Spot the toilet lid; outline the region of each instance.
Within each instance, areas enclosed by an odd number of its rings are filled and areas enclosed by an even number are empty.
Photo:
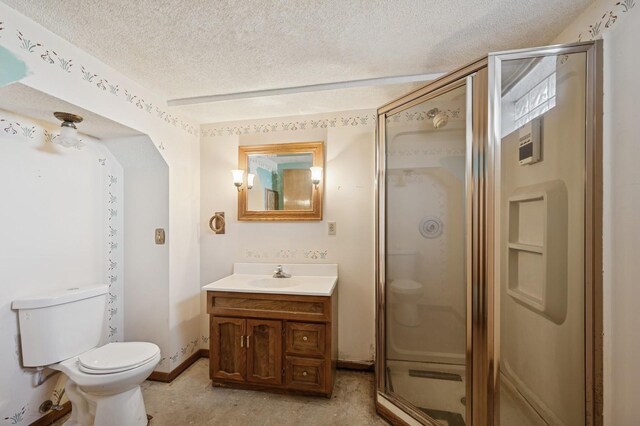
[[[393,290],[398,293],[407,294],[416,294],[422,292],[422,285],[416,281],[405,279],[399,279],[392,281],[391,286]]]
[[[154,344],[146,342],[121,342],[117,343],[109,343],[101,347],[95,348],[78,356],[78,363],[81,371],[92,374],[108,374],[128,370],[134,368],[147,362],[159,352],[158,346]]]

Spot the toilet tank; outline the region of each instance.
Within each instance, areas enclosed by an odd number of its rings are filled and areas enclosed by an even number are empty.
[[[411,280],[415,279],[416,259],[416,250],[404,250],[392,249],[387,251],[387,261],[386,265],[387,273],[387,277],[389,280],[400,279],[407,279]]]
[[[12,309],[18,310],[20,336],[21,342],[23,367],[31,367],[51,365],[80,354],[99,345],[104,332],[105,322],[105,311],[108,286],[104,285],[97,286],[75,287],[36,295],[13,302]]]

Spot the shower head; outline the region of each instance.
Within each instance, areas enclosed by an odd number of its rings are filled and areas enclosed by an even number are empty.
[[[434,128],[438,129],[443,127],[448,124],[449,116],[445,112],[441,111],[437,108],[433,108],[427,112],[427,117],[432,119],[433,124]]]

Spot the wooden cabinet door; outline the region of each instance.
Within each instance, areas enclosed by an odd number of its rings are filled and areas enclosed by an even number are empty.
[[[282,322],[277,320],[269,320],[247,319],[247,381],[255,383],[270,384],[278,385],[282,383],[282,348],[283,344],[282,335]]]
[[[210,354],[211,358],[210,369],[210,376],[212,380],[214,378],[244,382],[246,377],[246,351],[245,346],[246,324],[246,320],[237,318],[212,317],[210,335],[212,338],[210,345]]]

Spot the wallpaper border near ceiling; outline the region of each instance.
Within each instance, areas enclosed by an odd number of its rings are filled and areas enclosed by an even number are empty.
[[[201,135],[202,139],[211,139],[220,137],[281,132],[289,132],[346,127],[372,127],[376,125],[377,115],[364,113],[360,111],[350,111],[330,114],[320,114],[306,115],[313,118],[305,118],[305,116],[275,118],[267,119],[245,120],[223,123],[214,123],[201,126]],[[407,122],[418,122],[427,120],[428,110],[419,110],[412,109],[398,113],[386,119],[388,123]],[[445,108],[441,110],[446,113],[451,120],[464,120],[464,113],[458,108],[453,109]]]
[[[14,47],[30,55],[37,55],[45,63],[50,65],[52,70],[67,74],[103,96],[112,96],[121,100],[123,104],[144,112],[169,125],[181,130],[191,135],[197,136],[199,132],[197,126],[192,125],[175,115],[171,114],[162,106],[146,100],[136,92],[124,86],[113,78],[98,74],[74,59],[72,55],[64,54],[60,48],[53,46],[45,45],[44,42],[32,39],[29,34],[16,28],[13,37],[6,21],[0,17],[0,44],[14,42]]]
[[[590,25],[577,35],[577,42],[594,40],[601,38],[603,33],[613,27],[616,23],[621,15],[625,14],[631,11],[637,4],[636,0],[615,1],[610,7],[606,8],[600,18],[589,24]]]

